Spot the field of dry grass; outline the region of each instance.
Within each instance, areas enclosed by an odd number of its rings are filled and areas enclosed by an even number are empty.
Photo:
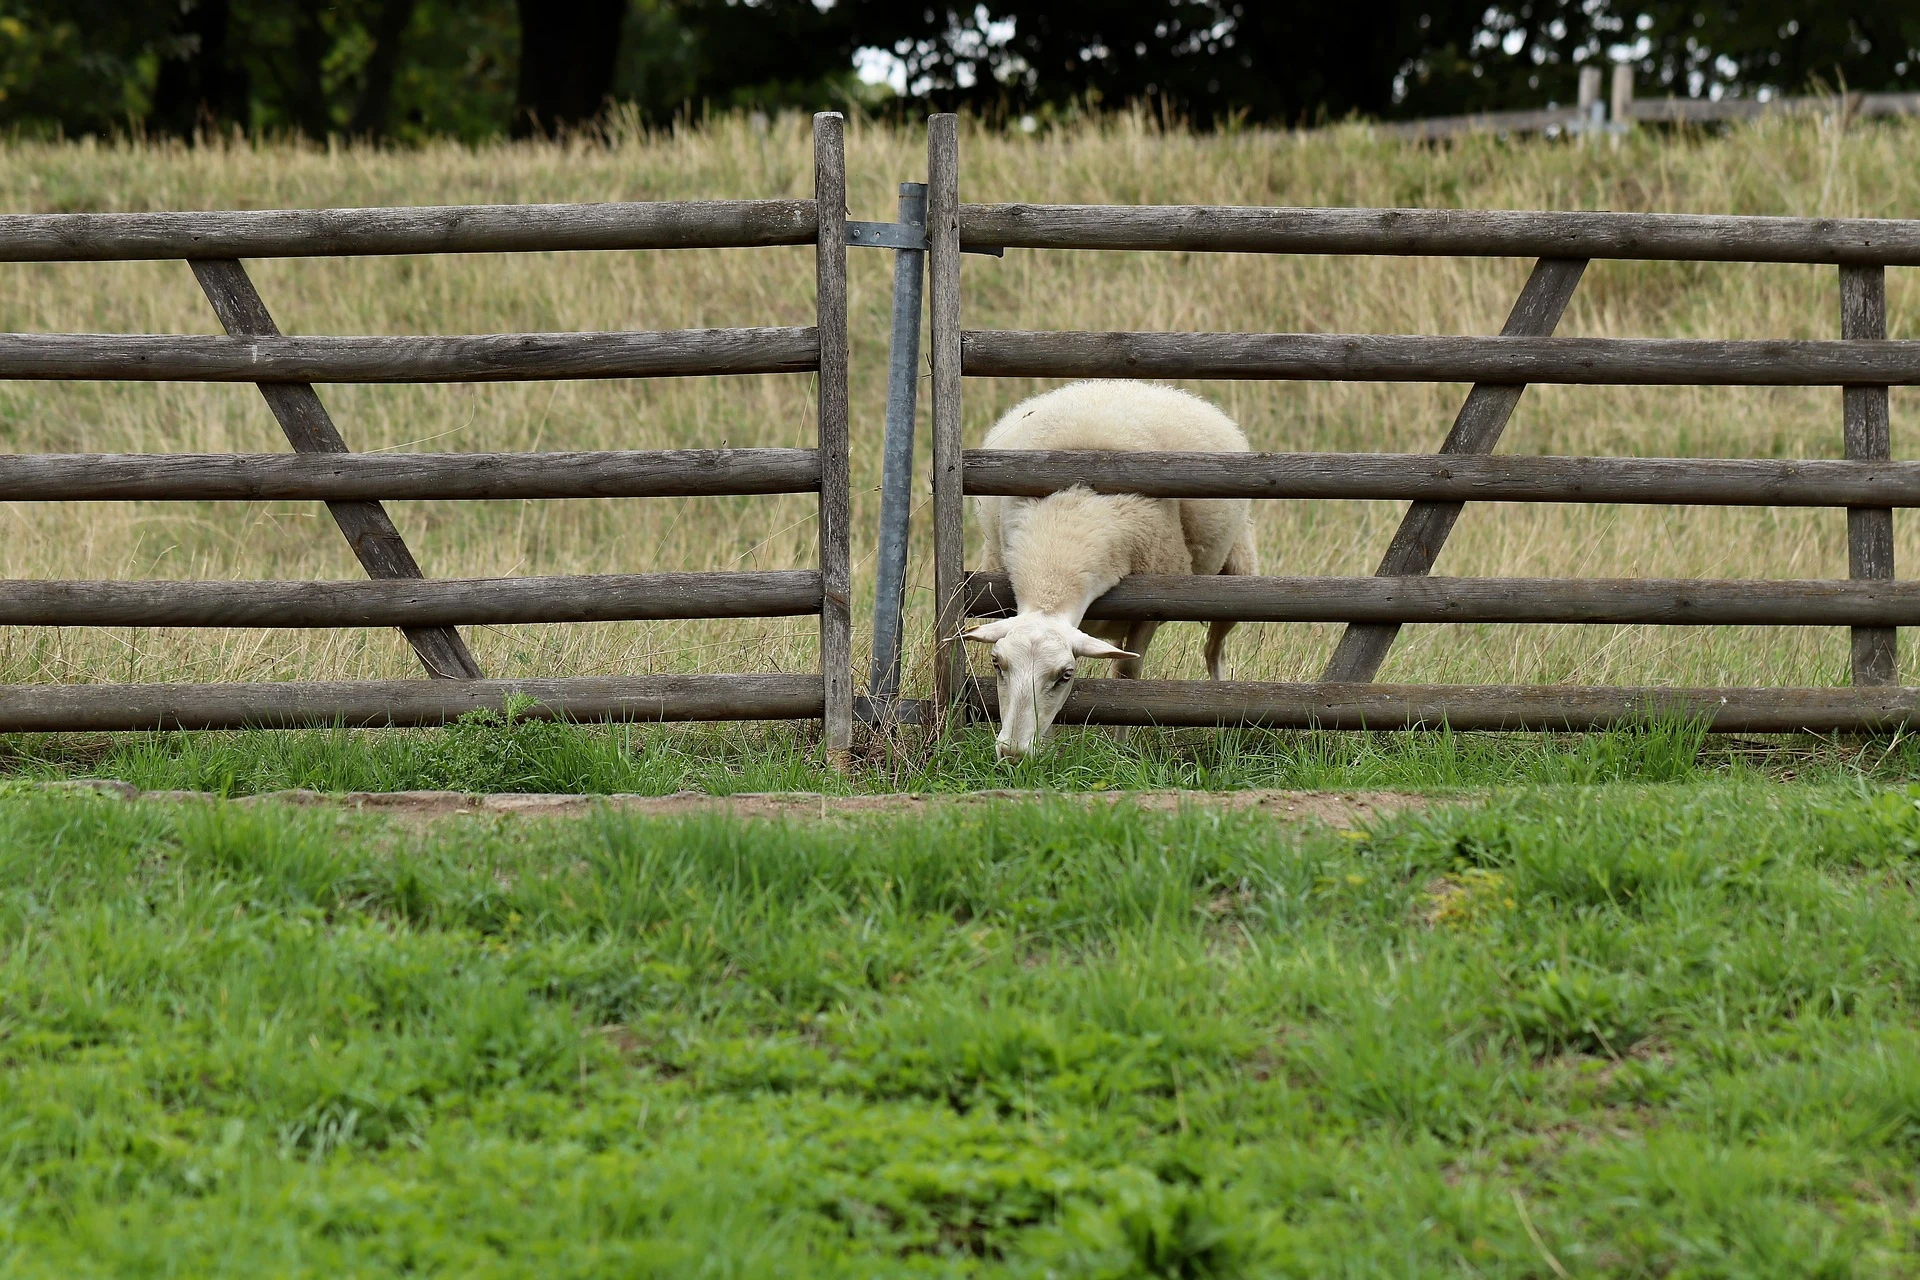
[[[1473,140],[1442,151],[1381,140],[1359,126],[1312,133],[1167,134],[1126,118],[1034,136],[963,136],[964,199],[1041,201],[1613,209],[1908,217],[1920,212],[1919,128],[1773,120],[1722,138],[1639,136],[1619,146]],[[789,196],[811,194],[807,128],[797,117],[760,129],[738,118],[679,133],[565,147],[519,144],[409,151],[297,147],[8,146],[0,170],[0,210],[43,211]],[[783,250],[258,262],[254,277],[286,332],[431,333],[809,323],[810,251]],[[1527,262],[1012,253],[966,262],[967,326],[1467,333],[1497,332]],[[809,444],[813,431],[809,380],[787,377],[642,383],[322,388],[344,434],[356,449],[456,450]],[[433,576],[784,567],[811,564],[815,532],[810,500],[744,499],[392,505],[396,520]],[[1798,577],[1845,576],[1844,515],[1825,511],[1486,506],[1467,512],[1439,566],[1442,573]],[[317,503],[8,505],[0,571],[5,577],[347,578],[359,572]],[[1833,683],[1844,679],[1845,634],[1788,629],[1409,627],[1383,679]],[[1502,446],[1511,452],[1832,457],[1841,450],[1838,390],[1543,388],[1527,393]],[[60,681],[409,675],[417,669],[394,633],[0,631],[0,679]],[[1837,336],[1839,288],[1832,268],[1604,263],[1591,267],[1560,332],[1596,336]],[[13,451],[277,450],[285,446],[257,393],[244,385],[0,384],[0,446]],[[815,660],[812,620],[483,629],[472,640],[490,675],[807,668]],[[1203,386],[1246,426],[1257,448],[1426,451],[1438,444],[1465,389],[1457,386],[1220,383]],[[184,265],[12,265],[0,270],[0,327],[8,330],[218,332]],[[891,255],[854,252],[852,290],[856,600],[871,595]],[[1258,509],[1264,561],[1270,573],[1369,573],[1399,513],[1398,504],[1270,503]],[[855,122],[848,140],[854,218],[891,218],[895,183],[924,174],[923,135]],[[1318,672],[1334,628],[1273,626],[1243,630],[1230,656],[1241,677],[1300,678]],[[1036,383],[969,382],[968,441]],[[1165,629],[1149,674],[1199,675],[1198,626]],[[927,529],[917,526],[910,631],[923,664],[930,583]],[[1889,274],[1890,336],[1916,336],[1920,286],[1901,270]],[[1916,398],[1894,392],[1896,456]],[[1920,546],[1903,518],[1898,555],[1910,565]]]

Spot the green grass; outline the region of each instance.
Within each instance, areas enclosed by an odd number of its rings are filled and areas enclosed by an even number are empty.
[[[1785,1276],[1914,1274],[1920,1112],[1919,797],[1860,785],[1786,786],[1752,776],[1690,786],[1543,787],[1397,819],[1360,836],[1196,809],[1165,816],[1028,803],[935,812],[923,822],[483,821],[411,826],[322,810],[0,797],[0,1272],[22,1275],[1167,1275]]]
[[[1124,743],[1099,730],[1062,731],[1038,754],[1010,767],[994,758],[991,730],[977,725],[944,741],[875,745],[844,771],[829,766],[806,726],[673,728],[577,726],[479,715],[445,730],[192,733],[0,738],[0,779],[121,778],[143,788],[248,795],[300,787],[327,792],[441,789],[489,792],[642,793],[806,790],[827,792],[956,791],[1006,787],[1037,790],[1243,789],[1248,788],[1454,790],[1521,784],[1660,782],[1748,775],[1834,779],[1863,775],[1891,781],[1920,776],[1920,746],[1908,739],[1827,742],[1812,738],[1753,741],[1713,738],[1689,723],[1660,721],[1635,729],[1593,734],[1306,733],[1135,730]]]

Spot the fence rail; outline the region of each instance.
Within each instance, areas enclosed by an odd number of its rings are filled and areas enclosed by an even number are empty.
[[[1752,120],[1774,115],[1836,114],[1846,118],[1893,118],[1920,115],[1920,93],[1885,92],[1772,98],[1766,101],[1748,99],[1637,98],[1628,100],[1622,119],[1633,122],[1695,125]]]
[[[820,339],[814,328],[774,327],[649,332],[553,333],[447,336],[310,336],[226,337],[193,335],[0,333],[0,378],[62,380],[183,381],[274,383],[403,383],[620,378],[814,372],[820,367]]]
[[[1588,138],[1597,134],[1616,136],[1640,124],[1703,125],[1752,120],[1772,115],[1827,115],[1845,123],[1854,119],[1920,115],[1920,93],[1848,93],[1798,97],[1776,97],[1765,100],[1737,98],[1636,98],[1632,64],[1615,63],[1608,101],[1602,101],[1603,71],[1598,65],[1581,68],[1577,101],[1571,105],[1507,111],[1479,112],[1375,125],[1386,136],[1418,141],[1440,141],[1476,133],[1517,133],[1557,131],[1568,137]]]
[[[975,377],[1184,378],[1295,380],[1472,382],[1511,385],[1538,383],[1589,385],[1911,385],[1920,382],[1920,341],[1631,339],[1489,336],[983,331],[962,334],[961,373]]]
[[[675,573],[464,579],[400,579],[357,581],[15,581],[0,596],[0,625],[67,626],[330,628],[347,627],[439,627],[461,625],[797,616],[821,612],[821,574],[810,569],[753,572]]]
[[[621,722],[822,719],[826,714],[823,678],[816,673],[582,677],[509,680],[394,680],[234,684],[0,685],[0,732],[187,730],[325,727],[426,727],[446,724],[475,711],[499,711],[511,700],[521,702],[515,713],[523,718]]]
[[[1687,718],[1720,733],[1857,733],[1891,731],[1920,721],[1920,688],[1698,688],[1504,685],[1402,685],[1359,683],[1289,683],[1090,679],[1077,682],[1058,718],[1060,723],[1182,727],[1234,726],[1265,729],[1387,731],[1408,729],[1585,731],[1640,726],[1666,718]],[[998,715],[997,692],[990,682],[970,682],[966,693],[975,708],[986,715]]]
[[[1010,204],[960,204],[958,214],[960,247],[1413,256],[1534,257],[1817,264],[1920,265],[1920,221],[1565,211],[1195,206],[1105,206]]]
[[[1038,497],[1079,485],[1100,493],[1129,493],[1155,497],[1598,503],[1696,505],[1920,507],[1920,461],[1799,460],[1599,457],[1269,453],[1219,454],[1185,452],[973,450],[964,451],[962,483],[967,494]],[[0,466],[0,498],[7,496],[5,468]]]
[[[23,262],[250,258],[592,250],[639,250],[807,245],[815,243],[819,225],[813,200],[710,201],[286,210],[83,213],[0,216],[0,261]]]
[[[315,500],[338,501],[614,498],[760,495],[819,491],[821,470],[818,450],[796,448],[439,454],[110,454],[0,455],[0,501],[143,500]]]
[[[1920,582],[1837,580],[1755,580],[1510,578],[1132,575],[1092,602],[1085,616],[1097,620],[1408,623],[1574,623],[1680,625],[1770,625],[1876,627],[1920,625]],[[969,616],[1008,616],[1015,611],[1014,592],[1006,575],[976,573],[968,576],[965,602]]]

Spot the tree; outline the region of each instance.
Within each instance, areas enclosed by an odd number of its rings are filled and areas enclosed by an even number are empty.
[[[0,125],[36,132],[104,133],[138,128],[187,136],[207,127],[397,138],[551,134],[596,120],[610,102],[628,103],[654,122],[691,108],[824,107],[880,95],[854,78],[855,55],[880,49],[900,60],[907,91],[890,104],[901,116],[961,105],[987,116],[1141,102],[1205,126],[1241,119],[1292,124],[1350,115],[1416,116],[1570,101],[1582,66],[1631,62],[1649,91],[1692,95],[1803,91],[1813,82],[1856,89],[1920,89],[1920,2],[1902,0],[1386,0],[1344,5],[1323,0],[546,0],[0,0]]]
[[[517,0],[521,38],[518,92],[512,125],[513,136],[556,133],[600,118],[608,103],[629,0]]]
[[[232,58],[228,38],[231,20],[229,0],[180,0],[165,43],[161,47],[152,107],[144,122],[150,130],[184,136],[223,122],[244,122],[248,119],[250,94],[246,73]]]
[[[395,78],[398,70],[403,39],[413,18],[417,5],[416,0],[383,0],[376,12],[371,31],[373,46],[365,64],[359,98],[349,122],[349,132],[357,136],[379,138],[388,134]]]
[[[0,123],[34,134],[90,135],[137,127],[152,108],[152,83],[149,72],[161,47],[169,40],[172,4],[130,5],[113,0],[0,0]]]

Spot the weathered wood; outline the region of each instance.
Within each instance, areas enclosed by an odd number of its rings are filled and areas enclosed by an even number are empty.
[[[1538,260],[1502,329],[1502,336],[1546,336],[1553,333],[1586,268],[1586,260],[1545,258]],[[1376,572],[1380,575],[1421,575],[1430,571],[1464,507],[1459,502],[1416,502],[1405,513]],[[1523,385],[1490,385],[1483,382],[1472,387],[1440,449],[1446,455],[1490,455],[1525,390]],[[1372,626],[1348,625],[1321,675],[1325,681],[1366,681],[1378,674],[1397,636],[1399,628],[1390,624]]]
[[[1920,624],[1920,582],[1845,580],[1629,579],[1132,575],[1093,602],[1085,617],[1098,620],[1293,622],[1358,621],[1392,623],[1570,623],[1704,625],[1879,626]],[[1002,573],[974,573],[967,578],[968,616],[1003,616],[1015,610],[1011,581]]]
[[[1413,141],[1439,141],[1479,133],[1516,133],[1539,132],[1554,128],[1576,130],[1586,123],[1584,111],[1576,107],[1543,108],[1459,114],[1377,124],[1372,127],[1384,137]]]
[[[473,711],[502,711],[510,698],[531,700],[515,710],[522,718],[620,722],[807,719],[821,715],[823,686],[815,674],[717,674],[668,676],[446,681],[408,680],[197,685],[178,684],[0,685],[0,732],[112,731],[324,727],[407,727],[443,725]]]
[[[950,714],[964,710],[966,659],[958,634],[965,617],[960,596],[964,585],[964,510],[962,498],[962,357],[958,141],[956,115],[942,113],[929,117],[928,207],[930,332],[935,605],[934,714],[943,723]]]
[[[843,116],[828,112],[813,116],[813,134],[818,241],[816,249],[817,326],[819,359],[817,390],[818,455],[821,471],[819,510],[819,561],[823,593],[820,615],[820,651],[824,685],[823,745],[830,751],[844,751],[851,746],[852,722],[851,576],[850,561],[851,491],[848,422],[848,368],[846,183]]]
[[[1610,91],[1609,119],[1615,131],[1623,130],[1629,127],[1635,95],[1633,65],[1628,63],[1615,63],[1612,69]]]
[[[713,201],[173,212],[26,214],[0,216],[0,261],[85,261],[196,258],[234,258],[585,250],[621,250],[804,245],[816,239],[813,201],[802,200]]]
[[[0,378],[66,380],[363,383],[473,382],[813,372],[818,367],[818,343],[815,329],[774,327],[653,332],[555,333],[446,336],[395,335],[240,338],[192,335],[0,333]]]
[[[1079,485],[1100,493],[1130,493],[1156,497],[1602,503],[1787,507],[1920,507],[1920,462],[1695,458],[1582,457],[1508,455],[1236,453],[966,450],[963,481],[967,495],[1041,496]],[[6,460],[0,457],[0,501],[10,496]]]
[[[1848,386],[1843,389],[1844,455],[1851,460],[1880,461],[1891,457],[1889,394],[1886,386]],[[1883,340],[1887,334],[1884,268],[1844,266],[1839,269],[1843,339]],[[1854,507],[1847,512],[1850,576],[1857,579],[1890,579],[1894,577],[1894,529],[1891,509]],[[1890,628],[1856,628],[1851,639],[1851,674],[1855,685],[1889,685],[1897,683],[1897,632]]]
[[[1630,100],[1625,118],[1647,123],[1702,124],[1754,119],[1773,114],[1810,115],[1837,115],[1844,118],[1891,118],[1920,114],[1920,93],[1887,92],[1834,94],[1776,98],[1763,102],[1752,99],[1687,99],[1671,97]]]
[[[1077,681],[1057,723],[1179,726],[1241,726],[1277,729],[1377,730],[1448,727],[1456,731],[1515,730],[1583,731],[1635,726],[1674,717],[1695,718],[1720,733],[1885,732],[1920,721],[1920,688],[1681,688],[1526,685],[1482,686],[1221,682],[1085,679]],[[997,714],[997,693],[990,682],[979,682],[972,695],[988,714]]]
[[[332,581],[10,581],[0,596],[0,625],[41,626],[238,627],[309,628],[390,626],[419,628],[457,625],[801,616],[820,611],[821,576],[811,569],[782,571],[561,576],[524,578]]]
[[[374,579],[421,579],[424,574],[385,510],[378,502],[329,502],[329,511],[363,569]],[[279,336],[278,327],[239,260],[217,259],[190,263],[196,279],[228,335],[271,339]],[[259,384],[259,390],[296,453],[338,456],[349,450],[311,383]],[[439,678],[478,678],[484,673],[461,636],[452,628],[403,627],[403,634],[430,675]]]
[[[1920,383],[1920,341],[1621,339],[1391,335],[970,331],[962,336],[962,372],[973,377],[1192,378],[1295,380],[1670,385],[1909,385]]]
[[[1423,209],[967,204],[959,208],[961,245],[1024,248],[1214,251],[1313,254],[1483,256],[1920,265],[1920,220],[1824,219],[1643,213]],[[1649,100],[1635,103],[1635,116],[1641,118]]]
[[[820,466],[814,449],[745,449],[439,454],[0,454],[0,501],[145,500],[327,500],[344,501],[615,498],[754,495],[818,491]]]

